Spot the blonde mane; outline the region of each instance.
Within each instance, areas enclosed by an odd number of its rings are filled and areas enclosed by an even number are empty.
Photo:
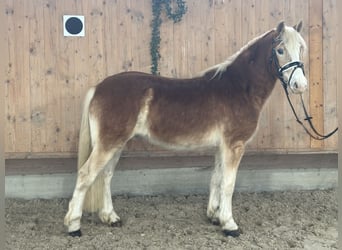
[[[227,68],[240,54],[246,50],[253,44],[261,38],[265,36],[266,34],[270,32],[271,31],[267,31],[267,32],[259,36],[254,38],[248,42],[245,46],[241,47],[238,51],[229,57],[229,58],[222,62],[213,66],[212,66],[201,72],[200,73],[199,75],[202,76],[206,75],[209,72],[216,70],[214,74],[211,78],[212,79],[219,75],[220,76]]]
[[[203,76],[210,72],[215,70],[215,72],[211,78],[212,79],[213,79],[218,76],[220,77],[224,71],[226,71],[228,66],[232,64],[238,56],[250,47],[256,42],[260,39],[262,38],[271,31],[267,31],[261,35],[252,39],[248,43],[235,53],[227,59],[224,61],[220,63],[210,67],[203,71],[199,73],[199,76]],[[307,51],[307,47],[305,42],[301,35],[292,27],[285,26],[285,31],[279,38],[285,45],[285,46],[288,50],[289,51],[293,51],[294,53],[298,53],[300,52],[295,50],[298,48],[297,44],[300,43],[301,45],[300,47],[303,49],[300,54],[302,58]],[[275,30],[274,28],[272,31]]]

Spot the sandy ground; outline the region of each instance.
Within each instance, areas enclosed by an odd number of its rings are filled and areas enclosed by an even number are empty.
[[[225,237],[219,227],[209,223],[206,216],[207,195],[173,196],[168,195],[136,197],[123,196],[113,197],[115,209],[123,221],[123,226],[118,229],[101,224],[96,215],[85,214],[82,220],[82,230],[83,236],[74,238],[67,236],[63,223],[63,219],[66,212],[68,203],[68,199],[40,200],[28,200],[6,199],[6,249],[308,249],[312,250],[329,249],[337,249],[337,194],[336,190],[320,191],[283,192],[261,193],[235,193],[233,200],[233,211],[235,220],[243,231],[239,238]]]

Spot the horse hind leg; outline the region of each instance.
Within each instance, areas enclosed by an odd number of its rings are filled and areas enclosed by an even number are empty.
[[[99,212],[99,217],[102,222],[110,225],[114,227],[120,227],[122,224],[120,217],[118,216],[114,210],[113,205],[111,194],[111,182],[115,168],[119,160],[122,150],[120,149],[115,152],[112,158],[107,164],[104,170],[103,171],[103,203],[102,208]]]
[[[91,185],[92,185],[96,178],[113,156],[114,153],[113,150],[109,151],[105,151],[101,150],[98,146],[95,146],[92,151],[88,159],[82,167],[78,171],[77,179],[76,184],[72,198],[69,204],[69,208],[64,220],[64,223],[68,228],[69,235],[74,236],[81,236],[80,226],[80,222],[82,214],[82,210],[85,197],[87,191]]]

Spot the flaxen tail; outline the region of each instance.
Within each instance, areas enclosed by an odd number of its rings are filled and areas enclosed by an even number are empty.
[[[92,150],[92,146],[90,130],[89,119],[89,106],[95,92],[95,87],[93,87],[88,90],[84,101],[82,117],[80,130],[79,137],[78,156],[78,160],[77,164],[79,169],[82,167],[89,157]],[[102,206],[103,202],[103,175],[99,174],[92,186],[88,189],[83,206],[83,210],[87,212],[95,212],[99,210]]]

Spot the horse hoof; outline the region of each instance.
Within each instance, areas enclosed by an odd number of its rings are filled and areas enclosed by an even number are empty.
[[[121,227],[122,226],[122,222],[120,219],[119,221],[113,222],[110,224],[112,228],[113,227]]]
[[[242,231],[239,229],[235,230],[223,230],[223,234],[228,237],[229,236],[233,237],[235,238],[240,236],[241,233],[242,235]]]
[[[81,237],[82,235],[80,228],[79,230],[71,232],[69,232],[69,236],[76,237]]]

